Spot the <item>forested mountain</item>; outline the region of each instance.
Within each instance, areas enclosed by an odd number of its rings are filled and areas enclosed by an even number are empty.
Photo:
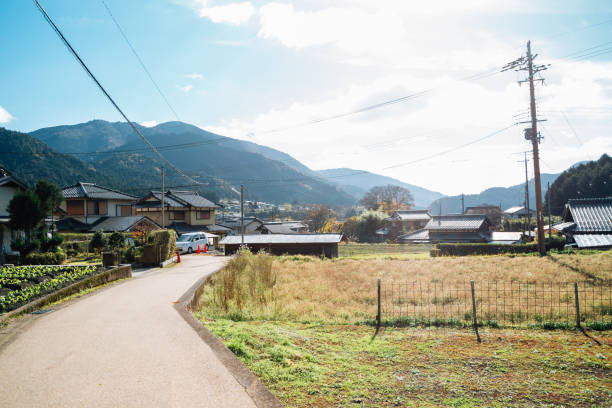
[[[93,181],[137,195],[143,194],[152,188],[160,189],[160,168],[166,167],[166,185],[170,188],[187,188],[197,190],[215,198],[228,197],[237,198],[240,184],[246,185],[246,198],[278,203],[287,202],[324,203],[332,205],[345,205],[354,203],[353,197],[321,179],[307,174],[312,172],[287,154],[266,147],[217,135],[181,122],[169,122],[150,128],[138,128],[169,160],[203,185],[197,185],[180,176],[151,151],[126,123],[113,123],[97,120],[82,124],[41,129],[31,133],[47,142],[52,148],[27,134],[15,132],[14,140],[21,140],[14,147],[15,151],[45,149],[54,152],[54,158],[62,157],[64,166],[57,166],[57,160],[44,161],[37,165],[24,167],[18,160],[6,165],[15,175],[28,181],[45,178],[63,186],[80,181]],[[65,170],[66,174],[60,177],[56,172],[47,170],[52,167]],[[82,168],[88,169],[90,173],[73,170]],[[295,169],[301,166],[305,168],[304,173]],[[63,155],[50,148],[70,154]]]
[[[595,198],[612,197],[612,159],[608,154],[603,154],[597,161],[583,162],[573,166],[562,173],[559,176],[551,185],[549,193],[546,196],[546,208],[548,204],[548,199],[551,199],[551,213],[560,216],[568,199],[575,198]]]
[[[340,185],[343,189],[351,194],[357,200],[362,199],[367,190],[377,186],[394,185],[406,188],[410,191],[414,199],[415,207],[421,209],[426,208],[435,200],[444,196],[443,194],[410,184],[401,181],[393,178],[380,175],[373,173],[346,168],[337,168],[318,171],[319,174],[330,182]]]
[[[503,210],[515,206],[520,206],[524,205],[525,197],[524,183],[509,187],[495,187],[487,189],[478,194],[468,194],[464,195],[465,207],[472,206],[477,206],[483,204],[496,205],[500,205]],[[461,213],[462,208],[461,195],[455,195],[442,198],[433,202],[429,207],[431,213],[436,214],[440,213],[444,214]],[[547,183],[553,183],[560,174],[553,174],[541,173],[541,180],[542,194],[544,195],[547,189]],[[529,182],[530,204],[531,208],[535,208],[535,185],[533,177]]]

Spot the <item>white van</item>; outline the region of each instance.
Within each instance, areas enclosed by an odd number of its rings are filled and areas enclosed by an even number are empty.
[[[198,244],[202,252],[204,250],[204,246],[208,244],[207,241],[206,233],[202,232],[195,232],[193,233],[185,233],[179,237],[176,243],[177,248],[180,253],[186,253],[190,254],[197,251]]]

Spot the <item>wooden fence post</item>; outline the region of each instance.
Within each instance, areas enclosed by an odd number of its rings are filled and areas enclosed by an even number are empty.
[[[575,302],[576,312],[576,324],[578,328],[581,328],[580,308],[579,301],[578,283],[575,282],[574,285]]]
[[[377,327],[380,327],[381,323],[381,280],[382,279],[378,278],[377,283]]]
[[[472,302],[473,310],[473,324],[475,332],[477,337],[477,340],[480,344],[481,340],[481,339],[479,334],[477,321],[477,317],[476,310],[477,312],[475,296],[474,280],[470,281],[471,289]]]

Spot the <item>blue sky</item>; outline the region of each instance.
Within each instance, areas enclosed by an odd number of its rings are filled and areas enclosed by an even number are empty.
[[[612,124],[612,52],[577,60],[566,55],[612,41],[612,4],[607,1],[511,1],[495,2],[479,0],[423,2],[392,0],[376,2],[361,0],[275,2],[271,1],[105,0],[152,74],[182,120],[224,135],[246,139],[286,151],[313,168],[347,167],[370,170],[448,194],[477,192],[492,185],[511,185],[523,181],[517,153],[528,148],[518,126],[479,143],[439,157],[398,166],[468,142],[510,125],[528,106],[527,88],[516,85],[520,76],[512,72],[474,81],[459,80],[473,74],[489,71],[522,55],[526,40],[531,39],[539,62],[553,64],[545,74],[547,86],[538,88],[539,108],[546,119],[542,150],[543,172],[559,172],[576,161],[596,158],[612,149],[612,139],[608,130]],[[114,121],[121,119],[73,59],[30,1],[5,0],[0,7],[0,126],[22,131],[99,119]],[[44,0],[40,1],[96,75],[134,122],[153,124],[176,119],[144,73],[100,1]],[[345,118],[304,127],[292,126],[427,89],[434,89],[421,98]],[[281,132],[265,133],[280,126],[290,128]]]

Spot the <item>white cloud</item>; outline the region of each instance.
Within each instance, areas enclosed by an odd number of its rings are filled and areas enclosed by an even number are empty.
[[[193,87],[193,85],[189,84],[184,86],[178,86],[177,84],[177,88],[181,91],[186,93],[190,92]]]
[[[142,126],[147,127],[153,127],[158,125],[158,122],[156,120],[152,120],[150,121],[144,121],[140,123]]]
[[[199,73],[192,73],[190,74],[186,74],[185,77],[191,79],[196,79],[200,80],[203,79],[203,75]]]
[[[10,122],[13,118],[13,116],[1,106],[0,107],[0,123],[4,124]]]
[[[215,23],[222,23],[234,25],[239,25],[247,22],[256,11],[254,6],[250,2],[232,3],[220,6],[209,6],[209,0],[196,0],[197,9],[200,17],[209,19]]]

